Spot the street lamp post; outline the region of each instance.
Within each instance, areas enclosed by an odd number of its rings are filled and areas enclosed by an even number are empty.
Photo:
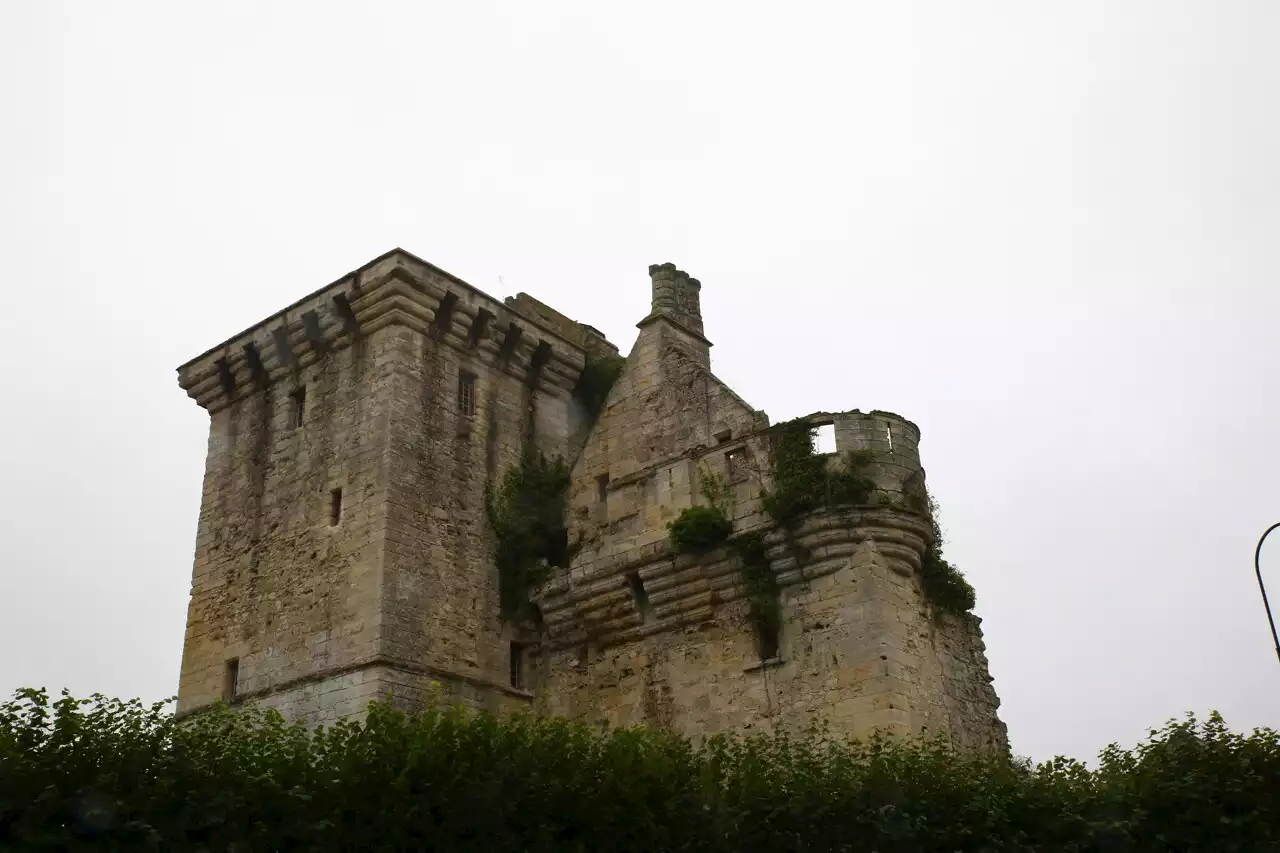
[[[1263,543],[1270,533],[1280,527],[1280,523],[1276,523],[1267,529],[1259,540],[1255,553],[1255,570],[1271,631],[1278,659],[1280,659],[1280,637],[1278,637],[1276,628],[1269,604],[1260,568],[1260,554]]]

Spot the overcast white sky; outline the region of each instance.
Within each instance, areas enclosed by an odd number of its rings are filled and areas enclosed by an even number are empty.
[[[176,385],[176,365],[390,248],[401,245],[499,297],[525,290],[629,347],[649,303],[647,265],[671,260],[700,279],[715,371],[775,420],[821,410],[888,408],[915,420],[954,558],[977,586],[991,666],[1016,753],[1089,757],[1111,740],[1131,745],[1171,715],[1219,708],[1235,729],[1280,723],[1280,673],[1252,571],[1255,540],[1280,514],[1280,113],[1280,4],[1272,2],[598,3],[0,3],[0,447],[0,696],[25,684],[155,699],[176,692],[208,418]],[[1280,535],[1269,546],[1273,597],[1280,600]]]

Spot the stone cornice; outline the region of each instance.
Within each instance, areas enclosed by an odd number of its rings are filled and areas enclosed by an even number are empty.
[[[575,386],[586,358],[581,347],[526,313],[522,313],[408,252],[396,248],[178,367],[179,385],[203,407],[213,413],[273,382],[292,375],[329,354],[387,326],[400,325],[439,336],[440,340],[552,393],[569,394]]]

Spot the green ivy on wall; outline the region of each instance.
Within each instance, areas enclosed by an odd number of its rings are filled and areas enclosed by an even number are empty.
[[[769,432],[773,490],[763,495],[764,510],[780,524],[791,525],[802,515],[823,507],[869,504],[876,485],[863,473],[875,456],[869,451],[858,451],[846,454],[843,467],[829,469],[827,456],[816,454],[815,429],[803,418],[776,424]]]
[[[781,610],[780,595],[775,575],[767,555],[767,551],[761,532],[751,531],[736,537],[730,544],[738,559],[739,571],[746,590],[750,616],[759,638],[776,638],[781,625]]]
[[[496,561],[499,574],[501,610],[505,618],[520,618],[528,606],[530,589],[546,579],[552,567],[567,567],[573,556],[564,522],[570,474],[563,460],[548,461],[544,455],[527,447],[519,464],[509,469],[496,489],[489,490],[486,501],[488,519],[497,539]]]

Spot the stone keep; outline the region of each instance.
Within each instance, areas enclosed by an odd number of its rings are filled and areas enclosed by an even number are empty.
[[[178,368],[180,385],[209,413],[211,422],[178,701],[179,714],[219,701],[259,703],[314,725],[360,715],[374,698],[412,710],[434,693],[476,708],[521,708],[618,725],[649,723],[697,735],[732,729],[801,727],[821,717],[846,734],[945,732],[968,749],[1007,749],[976,616],[936,612],[920,590],[919,565],[932,536],[929,519],[893,498],[922,490],[916,425],[890,412],[817,413],[807,419],[814,426],[834,424],[837,453],[871,450],[878,504],[816,510],[783,531],[762,511],[762,494],[771,487],[769,421],[712,374],[696,280],[669,264],[651,267],[652,309],[597,415],[582,405],[580,381],[586,362],[618,356],[603,335],[524,294],[500,302],[403,250],[393,250]],[[571,469],[566,527],[577,546],[572,562],[534,590],[534,618],[504,619],[485,497],[530,444]],[[730,485],[735,531],[761,531],[779,593],[781,624],[776,636],[761,637],[753,626],[739,568],[727,548],[700,557],[675,553],[666,527],[685,507],[704,502],[698,479],[708,473]]]

